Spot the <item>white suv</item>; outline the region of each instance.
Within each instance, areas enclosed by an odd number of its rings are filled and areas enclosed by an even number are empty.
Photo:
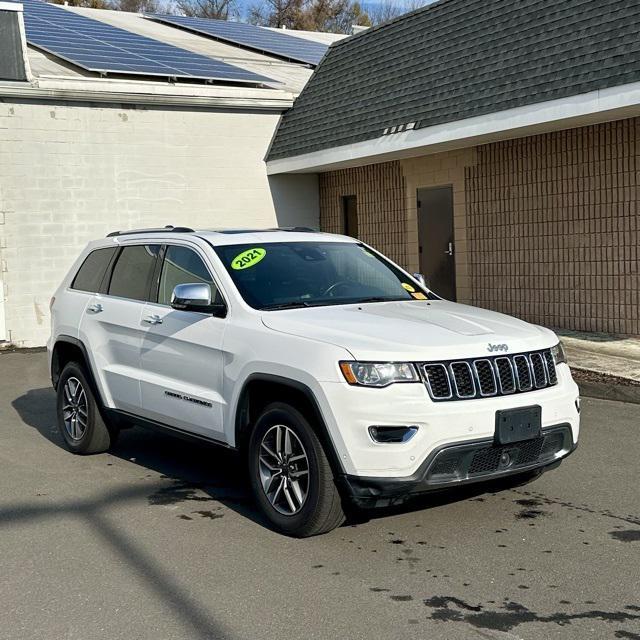
[[[48,347],[60,429],[71,452],[86,454],[108,450],[123,427],[138,423],[240,450],[247,456],[251,484],[260,508],[277,529],[292,535],[307,536],[328,531],[343,522],[343,501],[364,507],[396,504],[415,494],[485,480],[525,481],[556,465],[576,447],[579,428],[579,396],[555,333],[504,315],[443,300],[425,287],[419,274],[412,276],[370,247],[351,238],[300,229],[203,231],[169,228],[114,233],[86,247],[52,299],[52,334]]]

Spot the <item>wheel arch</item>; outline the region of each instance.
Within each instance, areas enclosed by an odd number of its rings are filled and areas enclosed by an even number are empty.
[[[66,364],[71,361],[76,361],[83,365],[94,395],[102,407],[105,406],[101,392],[96,380],[88,353],[84,343],[80,340],[71,336],[64,335],[60,335],[56,340],[51,353],[51,379],[54,389],[57,389],[60,375]]]
[[[265,373],[254,373],[248,376],[239,395],[235,415],[235,445],[237,449],[245,450],[251,431],[251,426],[255,421],[262,410],[269,404],[276,401],[281,401],[289,404],[303,413],[310,421],[324,448],[333,472],[336,477],[345,473],[340,458],[330,434],[317,399],[312,389],[302,382],[286,377]]]

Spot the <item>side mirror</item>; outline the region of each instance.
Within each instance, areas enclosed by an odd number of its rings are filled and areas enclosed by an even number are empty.
[[[425,278],[423,274],[419,273],[416,273],[412,274],[414,279],[425,288],[429,289]]]
[[[211,298],[211,289],[209,285],[205,283],[190,283],[176,285],[172,293],[171,306],[174,309],[184,311],[192,311],[204,313],[210,313],[218,317],[224,317],[226,314],[226,305],[218,303],[212,303]]]

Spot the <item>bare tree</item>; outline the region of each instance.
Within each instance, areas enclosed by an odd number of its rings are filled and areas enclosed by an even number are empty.
[[[280,27],[313,31],[320,31],[342,33],[350,33],[352,25],[356,24],[366,26],[371,24],[368,16],[357,0],[262,0],[261,3],[253,5],[250,9],[248,19],[251,23],[263,26]]]
[[[107,9],[112,8],[108,0],[67,0],[67,4],[71,6],[80,7],[99,9]],[[64,4],[66,0],[53,0],[53,4]]]
[[[159,6],[157,0],[113,0],[110,7],[115,10],[139,13],[159,13]]]
[[[190,17],[217,19],[226,20],[239,17],[238,5],[236,0],[176,0],[175,8],[177,13]]]
[[[382,0],[381,2],[371,6],[367,11],[373,25],[377,25],[386,22],[404,14],[415,10],[433,2],[433,0]]]
[[[368,15],[362,9],[359,3],[352,0],[313,0],[306,8],[303,17],[303,27],[307,30],[340,33],[350,33],[353,25],[371,26]]]
[[[292,29],[301,28],[300,24],[302,20],[306,7],[307,0],[261,0],[263,1],[253,5],[249,10],[248,21],[253,24],[281,28],[283,27]]]

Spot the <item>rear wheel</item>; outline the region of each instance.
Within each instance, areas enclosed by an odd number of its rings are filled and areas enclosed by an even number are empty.
[[[115,442],[117,435],[117,429],[109,429],[102,417],[94,394],[82,366],[75,362],[70,362],[65,365],[60,375],[57,388],[57,405],[58,427],[70,451],[80,454],[87,454],[103,452],[110,448]]]
[[[283,403],[273,403],[266,408],[257,421],[249,442],[249,466],[251,483],[255,497],[263,513],[276,528],[286,534],[298,537],[306,537],[327,532],[340,525],[345,520],[340,497],[334,482],[333,473],[321,443],[307,418],[295,408]]]

